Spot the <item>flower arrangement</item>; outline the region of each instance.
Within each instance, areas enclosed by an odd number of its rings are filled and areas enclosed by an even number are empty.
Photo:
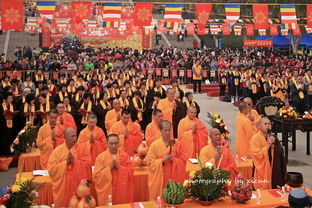
[[[312,119],[312,117],[311,112],[305,111],[303,117],[305,119]]]
[[[19,155],[26,152],[28,148],[29,148],[35,143],[37,135],[38,130],[38,126],[32,126],[27,122],[25,127],[20,131],[11,146],[11,152],[17,154],[15,155]]]
[[[204,204],[207,202],[211,202],[216,199],[226,196],[226,190],[225,188],[228,182],[230,174],[229,172],[222,169],[216,169],[213,167],[203,167],[198,157],[198,162],[200,169],[199,171],[194,171],[190,172],[190,179],[183,184],[185,188],[188,195],[194,198]]]
[[[280,108],[277,113],[280,116],[284,118],[296,118],[297,116],[297,114],[294,108],[290,106],[285,106],[281,108]]]
[[[251,199],[252,194],[252,190],[249,183],[246,181],[242,175],[243,174],[239,174],[236,178],[235,181],[235,185],[232,187],[231,192],[231,198],[237,202],[240,203],[244,203],[249,200]]]
[[[230,138],[229,132],[224,121],[220,116],[219,114],[213,114],[213,115],[208,112],[207,114],[208,120],[209,118],[208,123],[212,128],[216,128],[220,130],[221,134],[221,138],[227,140],[231,139]]]
[[[6,194],[2,197],[0,199],[0,205],[11,208],[28,208],[35,204],[35,200],[39,197],[38,191],[43,187],[44,187],[45,183],[39,183],[34,181],[35,177],[31,179],[25,180],[22,176],[22,172],[20,172],[18,181],[14,184],[8,189],[6,190]]]

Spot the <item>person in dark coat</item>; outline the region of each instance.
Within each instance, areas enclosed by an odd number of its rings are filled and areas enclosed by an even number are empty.
[[[180,93],[177,91],[176,90],[175,99],[176,107],[173,113],[173,120],[172,118],[173,124],[173,128],[174,138],[177,138],[178,136],[178,125],[181,119],[183,119],[186,115],[186,109],[184,103],[181,102],[180,97]]]

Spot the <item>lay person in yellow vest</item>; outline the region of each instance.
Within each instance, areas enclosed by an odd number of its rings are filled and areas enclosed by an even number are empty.
[[[193,66],[192,68],[193,78],[193,90],[195,94],[197,91],[197,84],[198,86],[198,92],[201,93],[201,85],[203,70],[199,60],[196,60],[196,62]]]

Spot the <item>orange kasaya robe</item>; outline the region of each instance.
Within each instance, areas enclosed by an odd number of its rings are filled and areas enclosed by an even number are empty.
[[[161,137],[161,133],[159,128],[157,124],[153,121],[151,123],[147,125],[145,132],[145,136],[147,145],[150,146],[153,142]]]
[[[261,118],[261,117],[255,109],[251,109],[251,113],[250,111],[251,115],[255,118],[254,119],[253,123],[257,123]]]
[[[62,116],[63,118],[63,124],[65,128],[65,129],[70,127],[76,130],[77,130],[77,127],[74,119],[72,115],[66,112],[64,112]],[[57,119],[58,123],[60,123],[60,114]]]
[[[183,149],[183,156],[184,160],[186,160],[190,158],[195,158],[199,154],[201,149],[206,145],[207,145],[208,139],[208,131],[204,124],[203,124],[201,120],[196,118],[192,120],[187,116],[181,120],[180,121],[178,127],[178,139],[181,143],[181,145]],[[197,125],[197,130],[195,134],[192,133],[192,129],[195,124]]]
[[[40,150],[40,161],[41,169],[46,170],[47,170],[48,166],[48,160],[50,155],[54,149],[56,147],[64,143],[64,131],[65,129],[63,125],[57,124],[54,131],[55,131],[55,135],[56,139],[55,141],[52,141],[51,135],[52,133],[52,129],[49,123],[49,122],[40,127],[40,128],[37,135],[36,145]]]
[[[108,195],[112,195],[112,204],[122,204],[132,202],[133,194],[133,173],[132,164],[127,153],[119,149],[115,159],[119,165],[119,168],[111,170],[110,167],[111,164],[114,159],[112,154],[107,150],[99,155],[96,159],[94,172],[93,173],[93,183],[94,181],[97,197],[97,206],[106,206],[108,201]]]
[[[173,161],[166,161],[163,166],[162,159],[165,155],[169,155],[170,147],[166,147],[166,145],[161,137],[152,143],[148,151],[146,158],[147,163],[149,170],[149,200],[155,200],[158,196],[162,196],[162,191],[169,179],[178,182],[182,185],[185,179],[187,179],[187,175],[185,169],[185,165],[186,163],[184,159],[182,159],[182,150],[180,142],[177,140],[172,149]]]
[[[139,124],[135,122],[129,121],[127,125],[124,125],[122,121],[121,120],[112,125],[111,131],[110,129],[110,134],[117,134],[119,138],[119,147],[126,152],[131,156],[135,155],[134,154],[134,151],[137,151],[138,146],[142,143],[143,137],[140,126]],[[128,130],[128,136],[126,139],[124,135],[126,129]]]
[[[251,154],[253,162],[255,166],[254,179],[253,177],[254,181],[253,185],[255,189],[271,189],[272,187],[271,183],[272,179],[272,168],[270,164],[269,157],[269,152],[266,146],[267,146],[268,143],[266,139],[262,134],[259,130],[259,132],[251,138],[250,143]],[[272,158],[273,162],[274,148],[271,148]]]
[[[238,173],[238,171],[235,160],[230,150],[229,143],[227,142],[223,145],[221,145],[220,150],[222,154],[222,160],[215,161],[214,157],[217,153],[216,149],[212,144],[210,140],[209,139],[209,144],[202,148],[200,152],[199,158],[203,164],[207,162],[209,162],[213,164],[216,169],[220,163],[219,169],[220,168],[229,172],[230,172],[230,177],[229,179],[233,182],[230,184],[234,185],[234,181]]]
[[[78,142],[84,144],[85,147],[88,147],[89,150],[91,155],[92,163],[94,165],[96,158],[98,155],[106,150],[106,137],[102,129],[96,126],[95,126],[93,131],[91,132],[89,128],[87,127],[83,129],[80,133],[78,138]],[[90,143],[90,138],[92,134],[93,136],[93,143]]]
[[[171,102],[167,99],[169,98],[164,98],[166,99],[161,99],[158,104],[157,107],[158,109],[162,111],[163,115],[163,120],[167,120],[172,124],[173,109],[173,102],[176,102],[174,101]]]
[[[242,157],[249,155],[251,155],[251,150],[250,152],[249,144],[251,137],[257,133],[257,129],[256,128],[253,124],[253,122],[248,119],[245,114],[239,113],[238,114],[236,120],[236,143],[235,150],[236,154]]]
[[[105,125],[107,132],[109,132],[114,123],[118,122],[117,121],[118,114],[121,114],[121,109],[118,113],[115,109],[111,109],[113,110],[108,111],[105,117]]]
[[[82,179],[91,180],[91,158],[90,153],[86,151],[82,144],[77,143],[69,150],[65,143],[56,148],[51,154],[49,158],[48,165],[48,171],[50,176],[52,180],[53,194],[53,203],[58,207],[68,207],[68,204],[74,192],[76,192],[79,184]],[[73,164],[67,165],[67,159],[70,151],[75,159]]]

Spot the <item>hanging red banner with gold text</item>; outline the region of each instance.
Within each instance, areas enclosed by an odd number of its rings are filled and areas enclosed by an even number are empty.
[[[145,49],[150,49],[151,47],[151,43],[150,45],[151,41],[151,35],[148,33],[147,35],[143,30],[142,32],[142,48]]]
[[[42,46],[40,47],[45,48],[49,48],[51,45],[51,34],[49,28],[46,24],[42,24]]]
[[[212,4],[196,4],[196,14],[198,22],[198,27],[200,30],[204,30],[203,29],[206,23],[209,18],[211,12],[212,6]]]
[[[77,23],[79,23],[84,19],[90,19],[91,17],[92,9],[91,11],[92,6],[91,2],[84,2],[78,1],[80,2],[75,1],[73,2],[72,3],[72,7],[75,19]]]
[[[255,29],[267,29],[269,28],[268,19],[268,5],[266,4],[257,4],[253,5],[253,11],[254,23]]]
[[[152,8],[153,4],[151,3],[136,3],[135,15],[134,24],[136,26],[149,26],[151,25],[152,17]]]
[[[308,28],[312,28],[312,4],[308,4],[310,5],[307,5],[307,10],[306,8],[307,12],[307,24]]]
[[[246,34],[246,36],[254,36],[254,25],[252,24],[245,24]]]
[[[271,40],[243,40],[243,47],[273,47],[273,41]]]
[[[9,30],[14,30],[23,31],[24,21],[24,14],[23,1],[19,0],[2,0],[1,10],[2,14],[2,19],[1,17],[2,25],[2,30],[6,31]]]

